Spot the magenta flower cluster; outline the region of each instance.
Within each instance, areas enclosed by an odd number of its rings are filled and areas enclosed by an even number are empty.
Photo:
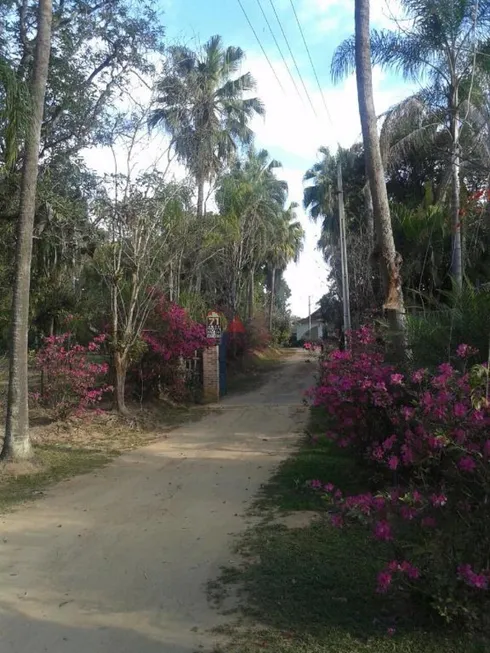
[[[370,469],[378,491],[348,497],[325,479],[309,482],[312,488],[324,494],[334,526],[341,527],[353,521],[366,524],[375,538],[407,557],[401,562],[389,561],[378,575],[378,591],[383,592],[401,584],[418,585],[423,592],[432,596],[441,614],[466,614],[473,594],[489,589],[490,508],[490,406],[487,400],[488,375],[484,364],[476,374],[469,361],[478,352],[464,343],[457,348],[457,361],[442,363],[434,372],[426,369],[401,370],[386,362],[371,329],[365,328],[352,335],[352,348],[348,351],[332,351],[322,363],[319,385],[311,391],[312,404],[325,410],[331,428],[325,436],[358,459],[365,468]]]
[[[35,365],[42,373],[42,383],[40,391],[32,397],[45,407],[50,409],[56,419],[64,419],[73,414],[79,416],[100,402],[104,394],[114,389],[105,382],[110,366],[105,362],[97,361],[102,345],[107,338],[107,334],[101,334],[96,337],[85,346],[71,342],[72,334],[69,332],[44,338],[43,346],[36,355]]]

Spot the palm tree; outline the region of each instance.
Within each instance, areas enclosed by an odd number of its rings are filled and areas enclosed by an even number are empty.
[[[197,215],[202,218],[204,211],[204,184],[213,180],[234,155],[238,145],[251,143],[253,134],[249,124],[254,115],[264,115],[264,106],[257,97],[245,97],[257,87],[254,78],[248,73],[235,77],[244,60],[244,52],[238,47],[223,48],[221,36],[213,36],[204,46],[200,53],[181,46],[169,48],[169,71],[156,85],[155,105],[150,118],[150,126],[162,125],[169,133],[178,158],[189,168],[197,183]]]
[[[305,234],[302,226],[297,217],[296,210],[299,206],[293,202],[288,208],[282,211],[278,218],[273,239],[268,251],[266,260],[270,276],[269,330],[272,332],[276,281],[277,272],[282,273],[291,261],[297,262],[303,249],[304,239]]]
[[[384,308],[388,313],[392,329],[398,341],[398,354],[404,357],[406,322],[400,268],[400,260],[395,248],[392,226],[377,126],[377,121],[374,104],[371,58],[371,50],[369,26],[369,16],[370,5],[369,0],[355,0],[355,52],[356,72],[359,106],[367,171],[372,197],[377,235],[377,244],[380,249],[382,267],[384,274],[385,296]]]
[[[365,176],[364,171],[364,154],[361,145],[357,144],[348,149],[340,148],[336,155],[332,154],[327,146],[319,148],[320,159],[306,172],[303,178],[304,185],[303,200],[303,206],[315,222],[322,218],[322,233],[319,245],[327,261],[333,256],[338,245],[340,236],[339,229],[337,190],[338,178],[338,162],[342,163],[345,209],[348,223],[354,229],[362,230],[370,236],[372,229],[370,222],[370,215],[364,199]]]
[[[220,212],[225,218],[227,230],[233,229],[233,247],[236,249],[233,279],[238,275],[246,274],[248,278],[248,316],[253,318],[254,306],[255,276],[257,269],[261,267],[274,237],[278,218],[281,214],[287,195],[287,183],[276,178],[275,171],[282,166],[279,162],[271,158],[265,149],[255,150],[252,146],[244,159],[236,161],[230,172],[221,178],[216,197]],[[232,296],[233,310],[235,310],[238,299],[238,292],[233,289]],[[241,261],[240,267],[237,261]]]
[[[18,78],[14,70],[6,59],[0,55],[0,157],[3,167],[7,169],[12,168],[18,158],[19,142],[25,133],[29,118],[29,92],[25,83]]]
[[[28,395],[28,350],[29,298],[34,220],[39,160],[40,139],[51,46],[52,6],[51,0],[39,0],[37,19],[38,26],[31,84],[31,94],[32,110],[27,132],[20,195],[20,208],[17,229],[17,241],[12,311],[12,327],[10,349],[9,381],[5,437],[1,457],[12,459],[28,459],[32,454],[29,436]]]
[[[452,194],[451,202],[452,250],[451,272],[457,287],[461,288],[463,275],[462,238],[460,210],[460,195],[461,143],[465,132],[473,133],[473,146],[481,131],[482,120],[478,110],[485,95],[482,89],[490,71],[488,66],[490,17],[490,0],[402,0],[402,6],[410,22],[410,27],[395,31],[371,32],[371,62],[401,72],[405,78],[427,81],[425,88],[395,108],[398,114],[415,110],[425,114],[427,119],[419,122],[418,127],[411,135],[410,140],[427,138],[430,133],[439,137],[441,128],[448,136]],[[333,58],[332,71],[334,79],[340,79],[350,72],[355,65],[353,37],[339,46]],[[408,144],[405,137],[401,144]]]

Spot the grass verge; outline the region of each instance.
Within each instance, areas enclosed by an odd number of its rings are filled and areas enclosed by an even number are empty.
[[[242,561],[241,566],[223,570],[221,585],[224,598],[234,588],[238,593],[241,619],[237,625],[222,632],[226,643],[215,653],[258,653],[265,650],[271,653],[456,653],[483,653],[488,651],[488,644],[445,628],[443,624],[423,619],[408,599],[402,600],[375,594],[376,575],[380,568],[383,544],[374,543],[363,528],[336,529],[322,516],[320,499],[305,487],[305,480],[316,478],[332,482],[355,492],[366,488],[363,473],[346,457],[334,451],[328,443],[318,443],[313,447],[309,439],[279,470],[262,492],[257,504],[263,511],[264,520],[241,537],[236,546]],[[301,511],[319,511],[319,518],[296,527],[269,518],[271,514],[291,511],[298,516]],[[309,428],[310,438],[322,428],[319,414],[313,412]]]
[[[25,463],[3,463],[0,469],[0,512],[4,512],[25,501],[42,496],[47,487],[57,482],[73,476],[90,472],[108,463],[115,455],[108,452],[70,448],[51,445],[35,446],[35,456],[33,462]]]

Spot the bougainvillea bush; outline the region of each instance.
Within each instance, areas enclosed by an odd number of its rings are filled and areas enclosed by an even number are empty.
[[[365,467],[371,468],[373,484],[369,492],[358,496],[346,496],[326,479],[312,481],[312,487],[324,493],[335,526],[343,526],[352,521],[363,522],[372,532],[373,537],[390,544],[391,556],[378,574],[378,592],[387,592],[400,587],[408,587],[422,596],[446,618],[462,617],[475,618],[484,615],[490,593],[490,409],[488,401],[489,376],[486,365],[471,366],[472,357],[476,352],[466,345],[458,346],[458,364],[442,363],[434,374],[422,368],[408,373],[386,363],[369,329],[354,334],[352,351],[333,351],[324,359],[319,385],[313,392],[313,404],[325,408],[332,428],[327,437],[360,459]]]
[[[32,397],[41,405],[51,411],[55,419],[65,419],[71,415],[79,416],[89,409],[96,407],[104,395],[113,389],[106,382],[109,367],[106,362],[99,362],[101,347],[107,337],[104,333],[94,338],[85,346],[71,342],[72,334],[68,332],[60,335],[46,337],[42,347],[37,354],[35,360],[36,367],[42,374],[42,382],[41,391]]]
[[[185,360],[192,359],[197,352],[207,347],[210,343],[206,337],[205,327],[191,318],[185,309],[169,300],[163,295],[159,295],[155,307],[149,320],[147,329],[142,333],[142,338],[146,346],[146,350],[134,371],[133,376],[137,376],[137,386],[142,395],[148,397],[164,392],[174,399],[179,401],[187,399],[190,391],[186,384],[186,379],[182,367]]]

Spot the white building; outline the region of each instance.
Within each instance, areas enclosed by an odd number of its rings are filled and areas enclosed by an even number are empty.
[[[307,317],[297,321],[295,325],[296,336],[297,340],[301,340],[309,342],[317,341],[322,339],[324,335],[324,326],[320,309],[311,314],[311,332],[309,329],[310,318]]]

